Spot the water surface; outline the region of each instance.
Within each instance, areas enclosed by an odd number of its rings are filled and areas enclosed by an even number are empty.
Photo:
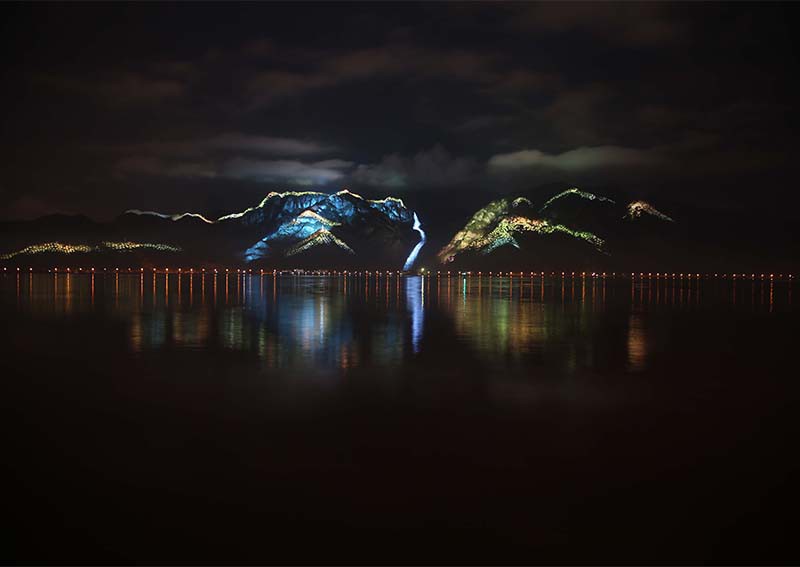
[[[6,507],[4,559],[97,561],[286,562],[688,562],[796,561],[793,513],[797,506],[795,441],[800,423],[795,347],[799,320],[791,282],[778,279],[555,276],[493,277],[304,276],[236,273],[21,273],[1,276],[0,308],[4,323],[0,368],[7,486],[12,496]]]

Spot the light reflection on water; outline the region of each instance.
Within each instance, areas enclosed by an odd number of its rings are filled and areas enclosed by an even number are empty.
[[[796,547],[784,520],[797,509],[797,462],[792,441],[797,437],[800,393],[795,375],[798,314],[788,282],[557,277],[306,277],[233,273],[10,274],[0,277],[0,310],[5,334],[0,341],[0,402],[5,425],[4,461],[19,501],[5,502],[12,529],[29,529],[32,554],[40,553],[42,537],[63,537],[58,553],[74,544],[82,557],[106,545],[113,551],[96,562],[152,562],[152,557],[184,557],[188,548],[204,560],[244,550],[241,561],[258,562],[278,548],[292,562],[311,540],[328,555],[338,542],[354,543],[370,558],[404,542],[442,541],[437,557],[497,558],[520,563],[533,556],[586,562],[574,549],[608,549],[606,556],[637,560],[651,552],[683,545],[675,560],[700,557],[710,563],[740,560],[737,545],[754,541],[753,558],[776,541],[788,550]],[[715,554],[724,541],[733,546],[729,561]],[[612,537],[597,527],[612,524]],[[175,543],[170,554],[155,548]]]
[[[261,368],[352,368],[364,365],[395,367],[433,348],[443,350],[456,343],[474,350],[481,360],[501,369],[545,364],[569,372],[597,365],[598,358],[624,360],[625,371],[638,372],[647,368],[651,354],[651,327],[663,325],[672,313],[717,309],[770,313],[792,309],[792,283],[757,280],[732,281],[660,278],[549,277],[406,276],[289,276],[236,273],[205,274],[191,273],[22,274],[3,276],[3,306],[39,318],[88,316],[122,322],[128,330],[130,352],[142,354],[161,349],[224,349],[257,355]]]
[[[412,339],[413,349],[415,353],[419,351],[420,341],[422,336],[422,332],[424,319],[424,300],[425,288],[421,277],[409,277],[405,278],[405,289],[407,302],[412,319]]]
[[[646,339],[646,335],[642,318],[640,313],[635,312],[630,315],[628,327],[628,338],[627,342],[628,358],[628,368],[632,371],[642,371],[645,367],[647,352]]]

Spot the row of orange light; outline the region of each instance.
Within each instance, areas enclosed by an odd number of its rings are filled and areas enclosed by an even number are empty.
[[[620,272],[619,277],[644,278],[682,278],[686,277],[691,278],[708,278],[712,277],[717,278],[730,278],[734,279],[738,277],[747,278],[748,274],[742,273],[722,274],[716,273],[712,274],[708,273],[702,274],[698,273],[640,272]],[[606,272],[562,272],[560,272],[560,277],[573,277],[577,276],[584,277],[615,277],[618,275],[615,271],[609,274]],[[502,276],[515,277],[513,276],[525,277],[526,272],[503,272],[487,272],[487,276]],[[760,278],[765,279],[784,278],[784,273],[775,274],[773,273],[768,274],[761,273]],[[460,276],[471,276],[473,275],[482,276],[483,272],[456,272]],[[546,272],[529,272],[528,276],[539,276],[544,277],[549,274]],[[760,275],[753,273],[749,275],[750,279],[757,279]],[[558,276],[559,272],[550,272],[549,276]],[[786,278],[793,279],[793,274],[787,274]],[[441,276],[444,272],[436,271],[437,276]],[[451,272],[447,271],[444,275],[451,276]]]
[[[231,269],[225,268],[224,273],[250,274],[255,273],[262,275],[266,274],[279,275],[289,274],[294,275],[374,275],[379,276],[385,274],[388,276],[401,275],[401,271],[392,271],[388,270],[384,271],[377,270],[373,271],[323,270],[275,270]],[[169,273],[171,269],[173,273],[206,273],[206,268],[202,268],[198,270],[191,268],[186,269],[182,268],[158,268],[152,267],[152,273]],[[61,269],[65,273],[93,273],[97,270],[93,267],[84,269],[82,267],[75,270],[69,267]],[[141,267],[137,269],[131,268],[124,269],[116,268],[110,271],[115,273],[119,272],[136,273],[145,273],[145,268]],[[59,268],[55,267],[47,270],[48,273],[59,273]],[[210,273],[220,273],[221,269],[214,268],[207,271]],[[108,272],[110,268],[102,268],[102,272]],[[28,271],[33,273],[33,268],[29,266]],[[20,272],[21,268],[17,267],[15,272]],[[7,272],[9,269],[4,267],[2,271]]]
[[[255,272],[261,275],[268,273],[275,275],[281,274],[302,275],[374,275],[379,277],[384,274],[388,276],[402,275],[402,271],[378,270],[373,271],[303,270],[268,270],[260,269]],[[734,279],[738,277],[747,278],[749,274],[743,273],[716,273],[712,274],[663,272],[638,272],[620,272],[620,277],[643,278],[682,278],[686,277],[691,278],[711,277],[718,278],[730,278]],[[565,277],[569,276],[592,277],[616,277],[618,273],[596,272],[567,272],[561,271],[560,276]],[[497,272],[489,271],[486,275],[491,276],[525,277],[526,273],[521,271]],[[749,279],[766,279],[783,278],[785,274],[763,273],[759,274],[751,273]],[[194,268],[185,269],[181,268],[172,268],[173,273],[205,273],[206,269],[195,270]],[[482,271],[475,272],[469,271],[460,271],[455,273],[460,276],[484,275]],[[252,274],[254,269],[234,269],[237,274]],[[529,272],[528,275],[545,277],[549,273],[544,272]],[[161,272],[170,273],[170,268],[159,269],[154,267],[151,272]],[[436,276],[445,275],[450,277],[454,274],[450,271],[445,272],[437,271]],[[59,267],[48,269],[48,273],[59,272]],[[220,269],[214,268],[207,271],[219,274]],[[95,267],[86,268],[86,272],[96,272]],[[68,267],[62,270],[68,273],[73,273],[72,269]],[[138,270],[128,267],[127,272],[132,273]],[[226,268],[223,273],[232,273],[234,270]],[[559,272],[550,272],[549,276],[558,276]],[[114,272],[127,271],[119,268],[113,268]],[[77,268],[76,272],[83,273],[85,268]],[[146,268],[140,267],[137,272],[143,273]],[[787,274],[786,278],[793,279],[793,274]],[[33,268],[29,266],[28,271],[33,273]],[[103,268],[102,272],[107,272],[109,268]],[[15,272],[20,272],[21,268],[17,267]],[[2,271],[7,272],[8,268],[4,267]]]

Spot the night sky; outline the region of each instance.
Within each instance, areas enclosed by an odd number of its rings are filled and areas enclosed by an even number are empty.
[[[494,197],[555,183],[621,190],[663,203],[678,203],[718,210],[797,220],[796,98],[797,41],[792,38],[797,5],[697,4],[265,4],[3,5],[2,14],[3,175],[0,179],[3,219],[31,218],[56,212],[85,214],[107,220],[128,208],[200,212],[211,216],[251,207],[271,190],[336,190],[346,187],[373,197],[400,195],[415,209],[446,215],[451,202],[454,220]]]

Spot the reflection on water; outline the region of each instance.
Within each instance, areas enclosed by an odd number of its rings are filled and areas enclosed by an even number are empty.
[[[405,285],[406,297],[411,314],[412,320],[412,339],[413,349],[415,353],[419,351],[420,341],[422,336],[422,332],[424,317],[423,313],[424,301],[424,289],[422,276],[410,277],[405,278]]]
[[[641,314],[635,312],[630,315],[628,327],[628,338],[627,342],[628,358],[628,366],[630,370],[635,372],[643,370],[645,366],[647,352],[645,331]]]
[[[607,545],[605,556],[634,560],[678,546],[677,561],[698,557],[711,563],[741,561],[737,546],[754,542],[752,557],[762,558],[764,549],[796,549],[784,520],[797,510],[797,461],[791,445],[799,430],[800,388],[794,378],[797,314],[789,281],[741,279],[532,275],[510,277],[359,275],[321,277],[230,272],[10,273],[0,277],[0,314],[5,334],[0,343],[0,416],[5,417],[4,466],[11,470],[15,495],[6,505],[11,543],[27,541],[23,557],[38,556],[44,536],[60,556],[73,545],[76,558],[99,553],[100,563],[151,562],[153,557],[227,558],[242,549],[241,563],[286,556],[287,562],[320,562],[297,552],[311,548],[329,556],[338,544],[341,557],[374,558],[403,538],[416,558],[425,542],[438,542],[439,557],[523,562],[533,557],[580,563]],[[731,558],[714,555],[725,540],[732,547]]]
[[[626,371],[638,372],[646,368],[651,354],[649,330],[668,319],[668,314],[696,310],[745,310],[770,313],[791,309],[792,283],[769,280],[706,280],[699,278],[625,278],[535,275],[518,277],[354,275],[323,276],[265,275],[245,273],[103,273],[11,274],[3,276],[3,306],[40,318],[86,316],[123,322],[128,331],[130,352],[141,354],[162,349],[224,349],[255,354],[262,368],[348,369],[363,365],[396,366],[420,354],[433,343],[461,344],[477,353],[481,360],[499,369],[544,363],[567,372],[595,366],[598,360],[624,359]],[[436,324],[435,337],[427,324]]]

